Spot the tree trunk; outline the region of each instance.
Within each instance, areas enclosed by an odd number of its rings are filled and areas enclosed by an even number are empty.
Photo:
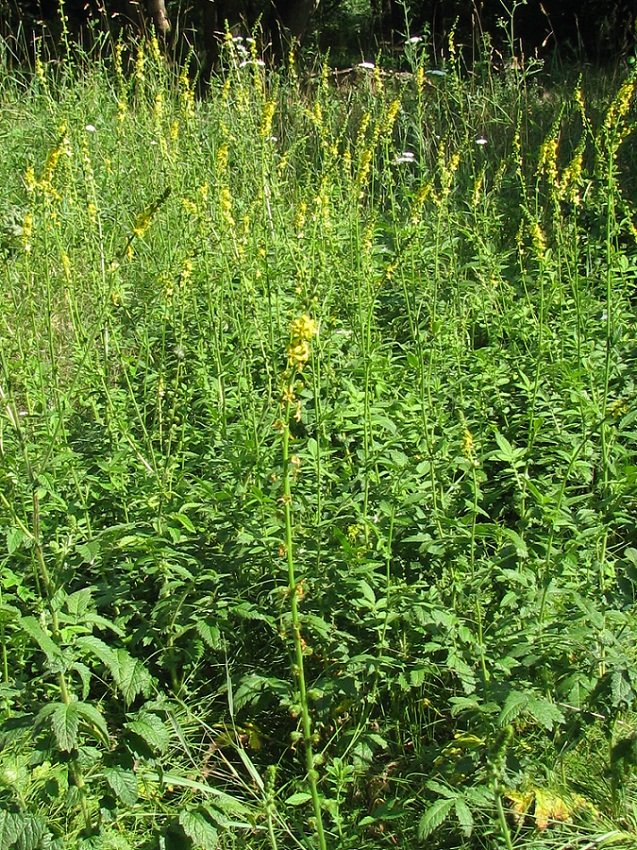
[[[152,19],[154,24],[156,33],[164,38],[171,31],[171,25],[166,11],[165,0],[147,0],[148,4],[148,12]]]

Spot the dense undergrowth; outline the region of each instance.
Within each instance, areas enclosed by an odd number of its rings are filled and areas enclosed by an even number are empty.
[[[637,514],[636,352],[635,75],[588,76],[547,84],[537,67],[479,65],[470,73],[459,67],[451,43],[446,67],[432,67],[424,42],[408,42],[410,74],[361,66],[347,75],[265,71],[248,42],[226,41],[222,70],[198,99],[186,69],[171,69],[154,45],[116,48],[112,62],[89,63],[72,51],[62,64],[38,62],[29,79],[5,69],[1,79],[0,501],[1,550],[0,848],[357,848],[363,847],[524,848],[636,848],[635,765]]]

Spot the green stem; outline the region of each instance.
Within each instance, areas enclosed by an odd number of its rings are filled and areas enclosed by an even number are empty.
[[[288,571],[288,593],[292,618],[293,637],[296,662],[294,671],[299,690],[301,710],[301,716],[308,784],[310,791],[315,818],[318,841],[320,850],[326,850],[327,846],[323,824],[321,806],[317,783],[318,775],[316,770],[312,745],[312,731],[304,667],[303,644],[298,606],[298,588],[295,571],[292,541],[292,520],[289,441],[290,437],[290,403],[287,402],[282,434],[283,485],[284,492],[283,499],[285,523],[285,535]]]

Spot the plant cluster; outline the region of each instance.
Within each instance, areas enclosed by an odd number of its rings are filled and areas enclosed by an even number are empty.
[[[227,35],[221,72],[198,99],[186,66],[174,72],[155,43],[117,46],[109,63],[86,63],[76,51],[62,67],[37,59],[32,78],[2,72],[0,391],[0,742],[0,846],[3,850],[167,848],[340,848],[419,846],[454,848],[637,847],[635,792],[637,509],[636,395],[634,74],[543,86],[538,67],[495,69],[486,58],[467,74],[450,39],[447,64],[436,68],[422,39],[407,42],[408,74],[365,61],[344,80],[324,64],[317,75],[265,70],[252,42]]]

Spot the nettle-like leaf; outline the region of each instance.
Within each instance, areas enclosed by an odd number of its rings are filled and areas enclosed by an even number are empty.
[[[125,727],[133,733],[141,738],[150,749],[159,753],[163,753],[167,750],[170,743],[170,733],[166,726],[159,716],[149,711],[141,711],[135,720],[126,723]]]
[[[29,616],[21,618],[19,624],[22,628],[37,644],[46,657],[49,664],[58,666],[62,660],[62,650],[44,630],[37,619]]]
[[[0,850],[37,850],[41,845],[42,840],[47,832],[46,825],[42,819],[32,814],[0,811]]]
[[[473,817],[468,805],[463,797],[457,797],[454,803],[455,813],[459,823],[461,831],[466,838],[470,837],[472,833],[474,824]]]
[[[425,812],[420,819],[418,829],[418,837],[422,842],[426,839],[436,830],[440,827],[455,806],[456,798],[451,797],[440,799],[434,802]]]
[[[511,691],[508,695],[499,717],[499,724],[504,727],[513,721],[520,713],[525,712],[539,724],[549,731],[553,729],[555,724],[564,723],[564,715],[560,708],[551,701],[532,692]]]
[[[139,659],[135,659],[125,648],[112,649],[101,639],[91,635],[78,638],[77,645],[97,658],[106,666],[110,673],[116,686],[129,706],[139,694],[149,695],[152,685],[152,679],[143,663]]]
[[[88,731],[100,742],[108,747],[110,744],[110,739],[107,725],[102,713],[95,706],[85,702],[77,702],[76,707]]]
[[[4,811],[0,811],[0,850],[7,850],[15,844],[20,833],[23,821],[20,813]]]
[[[129,806],[134,805],[138,798],[139,789],[137,777],[134,772],[120,767],[105,768],[104,773],[107,782],[117,797],[124,805]]]
[[[216,829],[201,812],[184,810],[179,814],[179,823],[187,837],[190,839],[194,847],[203,850],[214,850],[218,843],[218,834]]]
[[[51,717],[51,727],[55,737],[57,745],[62,750],[68,752],[75,748],[80,721],[80,714],[77,703],[72,702],[68,704],[62,703],[57,703]]]

